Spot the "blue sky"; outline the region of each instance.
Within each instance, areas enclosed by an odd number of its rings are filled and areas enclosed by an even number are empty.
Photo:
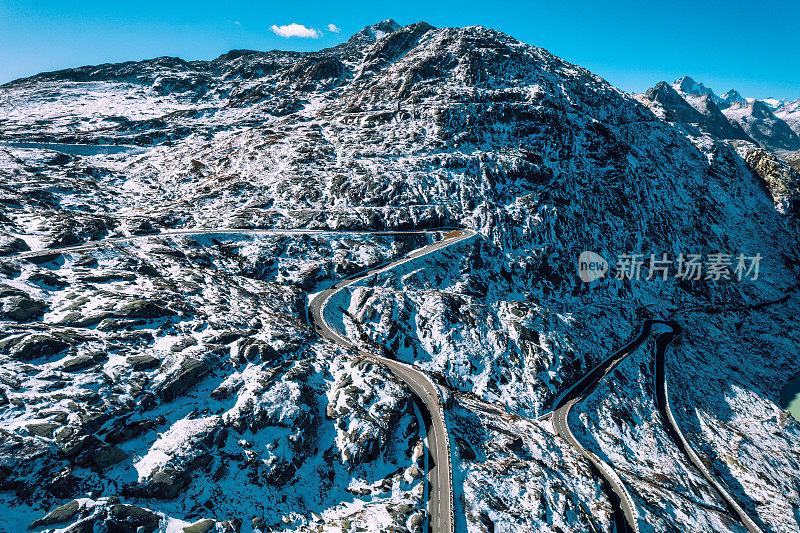
[[[391,17],[403,25],[423,20],[439,27],[479,24],[501,30],[525,42],[544,47],[556,55],[590,69],[626,91],[641,91],[663,79],[670,81],[686,73],[722,93],[733,86],[746,96],[800,99],[800,30],[800,0],[788,0],[756,5],[743,0],[650,2],[565,0],[558,2],[483,1],[439,2],[409,0],[394,5],[374,1],[344,3],[302,0],[293,2],[189,1],[0,0],[0,83],[47,70],[83,65],[173,55],[189,59],[210,59],[232,48],[313,50],[337,44],[366,25]],[[317,38],[281,37],[270,30],[271,25],[283,26],[294,23],[322,31]],[[339,34],[328,30],[329,23],[341,28]]]

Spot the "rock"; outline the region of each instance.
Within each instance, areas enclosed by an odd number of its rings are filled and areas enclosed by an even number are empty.
[[[47,263],[56,261],[63,256],[59,253],[51,253],[49,254],[44,254],[28,257],[25,259],[29,262],[37,265],[41,265]]]
[[[21,271],[20,267],[10,262],[0,262],[0,273],[10,278],[19,275]]]
[[[216,521],[212,519],[202,519],[190,525],[183,528],[183,533],[207,533],[213,529],[216,524]]]
[[[83,520],[75,524],[74,524],[64,531],[64,533],[95,533],[95,520],[90,519],[88,520]]]
[[[179,369],[165,381],[158,392],[159,395],[163,401],[169,401],[181,395],[197,383],[210,371],[203,360],[188,358],[181,363]]]
[[[47,334],[31,334],[26,337],[13,348],[11,353],[14,358],[23,361],[28,361],[43,357],[50,357],[68,349],[70,345],[64,341]]]
[[[24,240],[19,238],[6,236],[4,237],[0,237],[0,256],[7,256],[30,250],[30,248]]]
[[[131,366],[134,371],[140,371],[158,368],[161,363],[160,359],[147,355],[142,355],[140,356],[131,356],[126,359],[127,364]]]
[[[281,461],[276,464],[265,477],[265,481],[270,485],[280,487],[284,486],[290,482],[296,473],[296,468],[292,463]]]
[[[153,319],[176,315],[175,311],[167,308],[155,302],[143,300],[135,300],[124,305],[119,309],[118,313],[122,318],[136,319],[140,318],[147,319]]]
[[[239,343],[240,354],[248,361],[260,361],[269,362],[276,361],[279,357],[279,353],[271,346],[263,341],[251,339],[242,339]]]
[[[136,437],[156,426],[164,423],[164,417],[158,417],[154,420],[137,420],[133,421],[122,419],[115,421],[114,425],[104,438],[105,442],[109,444],[118,444]]]
[[[194,337],[188,336],[178,340],[170,348],[171,352],[177,353],[182,351],[189,347],[197,345],[199,343]]]
[[[24,296],[16,296],[8,299],[4,305],[2,313],[0,313],[0,317],[9,319],[18,322],[22,322],[41,317],[48,307],[43,303]]]
[[[107,467],[120,462],[126,458],[126,453],[120,449],[113,446],[106,446],[104,445],[91,454],[90,460],[93,465],[102,470]]]
[[[35,521],[30,526],[30,530],[38,527],[51,525],[65,522],[75,516],[80,509],[80,505],[75,499],[58,507],[43,517]]]
[[[28,281],[43,285],[49,288],[64,288],[70,284],[58,276],[47,272],[37,272],[28,277]]]
[[[0,299],[3,299],[14,296],[18,296],[27,297],[28,295],[27,293],[19,289],[4,284],[0,284]]]
[[[141,493],[142,497],[158,499],[159,500],[169,500],[173,499],[188,486],[191,481],[189,477],[184,471],[169,466],[159,470],[150,477],[141,488]]]
[[[46,422],[48,423],[36,423],[27,425],[26,428],[31,435],[47,438],[52,438],[55,430],[61,426],[58,424],[52,423]]]
[[[68,359],[61,364],[61,370],[65,372],[74,372],[85,369],[95,363],[94,359],[89,356],[81,356]]]
[[[158,529],[161,520],[158,515],[150,511],[134,505],[118,504],[113,506],[105,523],[109,533],[148,533],[152,533]]]

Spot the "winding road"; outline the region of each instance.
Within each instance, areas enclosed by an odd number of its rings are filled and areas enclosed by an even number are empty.
[[[439,533],[452,533],[454,529],[454,512],[452,471],[450,442],[444,417],[441,397],[436,386],[425,373],[411,365],[366,352],[357,347],[354,343],[339,333],[325,321],[325,313],[334,295],[347,287],[375,274],[393,269],[400,265],[463,241],[477,235],[474,231],[465,229],[450,233],[442,240],[414,251],[400,259],[341,281],[317,294],[312,299],[309,305],[312,321],[318,333],[323,337],[348,349],[357,350],[360,355],[386,367],[396,376],[407,385],[427,409],[430,420],[428,431],[428,451],[432,465],[428,474],[429,484],[429,496],[428,505],[430,530]]]
[[[566,440],[585,458],[593,465],[604,479],[618,500],[625,518],[623,524],[617,524],[618,529],[626,525],[628,530],[639,533],[639,516],[635,503],[619,477],[610,465],[601,459],[595,454],[583,447],[570,430],[568,422],[570,410],[578,403],[586,398],[606,375],[614,369],[619,362],[632,353],[649,337],[651,329],[657,322],[649,319],[643,325],[638,336],[632,341],[600,363],[558,398],[552,415],[553,427],[557,434]]]
[[[665,371],[666,347],[683,333],[682,327],[673,322],[669,322],[672,331],[660,334],[656,340],[655,371],[656,404],[666,425],[667,432],[688,460],[717,492],[726,503],[729,510],[742,524],[751,533],[763,533],[762,529],[754,522],[741,506],[712,474],[691,446],[681,430],[675,418],[670,405],[668,393],[668,384]]]
[[[611,489],[618,503],[624,517],[624,524],[617,524],[618,531],[622,529],[639,533],[639,514],[633,499],[621,480],[612,467],[595,454],[583,447],[571,432],[568,422],[570,410],[589,395],[604,377],[609,373],[626,357],[637,350],[650,336],[652,332],[656,332],[655,373],[656,404],[662,416],[667,433],[690,462],[722,497],[731,512],[744,526],[751,533],[764,533],[719,482],[714,477],[690,445],[679,426],[671,410],[668,397],[668,385],[665,372],[666,348],[683,333],[683,328],[674,321],[646,320],[635,339],[600,363],[574,385],[559,397],[552,415],[553,426],[556,433],[566,440],[584,457],[593,465]]]
[[[395,268],[406,263],[476,236],[477,232],[467,229],[455,229],[392,231],[320,230],[304,229],[226,229],[195,229],[177,230],[141,235],[115,237],[71,246],[27,251],[7,258],[21,259],[54,256],[64,253],[79,253],[141,239],[176,236],[215,235],[275,235],[340,234],[384,236],[445,234],[443,239],[421,248],[416,249],[399,259],[363,272],[341,281],[315,295],[309,303],[309,316],[317,332],[324,338],[388,368],[395,376],[406,384],[416,397],[419,406],[427,410],[423,418],[429,421],[427,440],[430,467],[427,474],[429,486],[428,495],[428,517],[429,529],[434,533],[454,533],[454,500],[450,441],[444,417],[442,401],[437,387],[424,372],[414,366],[364,351],[328,324],[325,319],[325,312],[333,296],[345,288],[369,277]]]

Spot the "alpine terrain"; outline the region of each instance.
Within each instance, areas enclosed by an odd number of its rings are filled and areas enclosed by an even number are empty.
[[[382,531],[401,532],[800,532],[800,425],[780,403],[782,387],[800,370],[800,299],[800,102],[752,100],[732,90],[722,96],[688,77],[633,96],[546,51],[485,27],[437,28],[423,22],[402,27],[390,20],[367,27],[339,46],[314,52],[232,50],[208,62],[168,57],[44,73],[0,86],[0,532],[121,532]],[[592,251],[598,279],[586,280],[578,257]],[[687,276],[687,260],[702,258],[702,270]]]

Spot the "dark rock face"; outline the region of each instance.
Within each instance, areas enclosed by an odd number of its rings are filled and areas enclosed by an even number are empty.
[[[30,528],[35,528],[43,526],[47,526],[66,522],[76,515],[80,509],[80,505],[75,499],[58,507],[43,517],[35,521],[31,524]]]
[[[11,353],[14,358],[23,361],[30,361],[39,358],[53,356],[69,348],[70,344],[61,339],[45,334],[33,334],[27,336],[13,347]]]
[[[160,522],[160,517],[155,513],[134,505],[117,504],[112,507],[104,524],[109,533],[153,533],[158,529]]]
[[[47,308],[46,304],[32,299],[26,296],[14,296],[4,300],[1,317],[19,322],[23,322],[42,317]]]
[[[183,394],[202,379],[209,371],[206,361],[190,358],[183,361],[178,370],[167,379],[159,390],[158,393],[163,401],[170,401]]]
[[[143,483],[139,490],[139,494],[143,497],[161,500],[172,500],[188,486],[191,480],[187,473],[182,470],[170,467],[165,467],[155,473]]]
[[[748,152],[745,157],[746,163],[763,182],[777,206],[782,213],[800,217],[800,172],[770,152],[763,149],[756,149]]]

